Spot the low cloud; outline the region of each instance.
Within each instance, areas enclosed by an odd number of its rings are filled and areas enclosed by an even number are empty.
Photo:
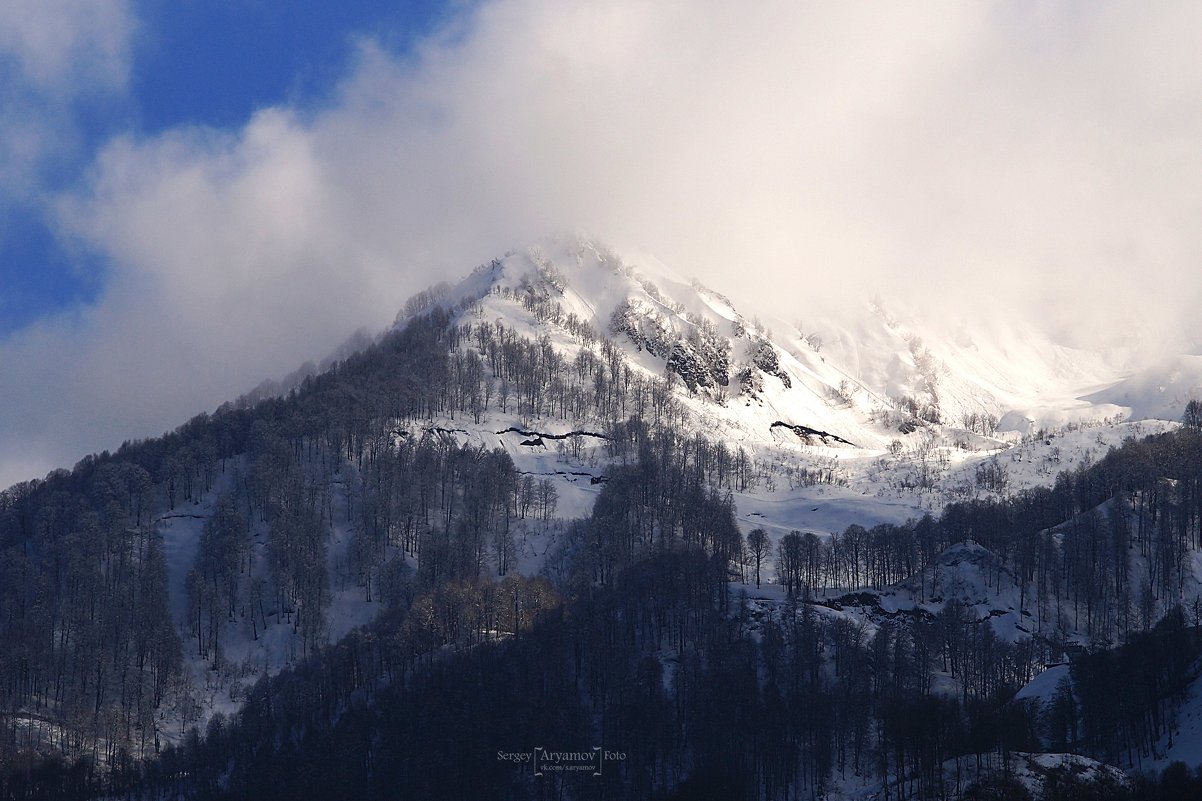
[[[652,250],[677,270],[796,319],[866,295],[895,296],[939,314],[1024,314],[1067,337],[1120,339],[1136,315],[1178,332],[1199,295],[1197,219],[1202,211],[1202,55],[1190,37],[1202,21],[1202,7],[945,3],[921,7],[777,3],[751,5],[503,0],[474,6],[410,54],[397,58],[367,38],[339,90],[317,103],[262,110],[237,131],[190,129],[110,142],[93,166],[86,184],[57,198],[60,225],[75,246],[103,256],[111,278],[95,306],[18,333],[0,345],[0,485],[24,477],[38,453],[47,468],[130,437],[152,435],[326,351],[359,326],[380,329],[410,293],[551,231],[584,228],[617,245]]]

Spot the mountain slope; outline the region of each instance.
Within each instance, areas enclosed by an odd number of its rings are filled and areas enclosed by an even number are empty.
[[[220,728],[266,691],[317,675],[369,717],[371,692],[423,671],[460,650],[521,639],[549,609],[588,609],[591,588],[640,627],[621,652],[666,702],[708,656],[718,629],[730,626],[734,662],[759,672],[808,670],[789,679],[794,705],[825,697],[835,684],[854,696],[871,677],[877,715],[890,715],[885,692],[988,722],[996,699],[1025,683],[1040,663],[1149,625],[1196,584],[1193,552],[1176,541],[1193,525],[1188,430],[1173,449],[1175,423],[1118,423],[1115,403],[1083,400],[1081,391],[1114,379],[1117,361],[1013,329],[947,337],[913,319],[902,323],[876,303],[860,321],[770,329],[722,295],[680,277],[651,257],[615,253],[582,237],[555,238],[482,266],[457,284],[435,287],[408,302],[392,332],[320,373],[301,376],[293,391],[198,417],[169,435],[101,455],[0,497],[0,539],[8,578],[0,599],[1,675],[19,677],[2,686],[17,746],[100,753],[106,766],[188,740],[190,727]],[[1155,473],[1134,469],[1141,457],[1105,457],[1111,447],[1141,434],[1160,434]],[[704,682],[743,681],[747,704],[771,706],[771,686],[720,674],[720,663]],[[813,657],[772,647],[785,634],[824,642]],[[328,655],[366,662],[350,678],[326,675]],[[862,664],[851,676],[819,655],[828,647]],[[602,619],[589,618],[571,636],[615,636]],[[1090,558],[1129,580],[1093,583]],[[308,709],[301,693],[296,703],[319,729],[332,711]],[[820,788],[831,765],[816,763],[806,781]],[[1113,597],[1122,597],[1123,615],[1094,613]],[[152,633],[155,664],[148,668],[139,651]],[[750,534],[765,531],[753,572]],[[968,658],[979,652],[1000,663],[987,669]],[[855,773],[873,752],[857,744]],[[110,651],[98,643],[135,628]],[[564,680],[547,664],[547,682]]]

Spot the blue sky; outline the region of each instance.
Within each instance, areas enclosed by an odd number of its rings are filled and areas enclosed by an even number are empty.
[[[6,196],[0,188],[0,338],[48,316],[63,315],[95,301],[106,284],[106,259],[59,235],[47,195],[69,190],[84,178],[99,149],[116,136],[146,137],[186,125],[236,130],[257,110],[283,103],[298,109],[321,105],[338,83],[346,78],[358,41],[368,37],[400,58],[463,4],[446,0],[338,0],[144,0],[132,6],[134,30],[129,45],[129,75],[121,90],[73,96],[62,119],[74,130],[67,146],[45,155],[32,169],[34,190]],[[29,93],[12,63],[0,58],[0,103],[6,93]]]
[[[231,127],[242,124],[254,109],[287,101],[303,103],[319,102],[335,83],[345,78],[355,39],[368,36],[403,54],[449,12],[446,0],[287,0],[153,0],[144,4],[140,17],[148,32],[139,49],[133,84],[140,126],[150,132],[187,123]]]
[[[92,302],[101,288],[103,269],[94,257],[71,251],[60,242],[40,210],[12,202],[4,212],[4,218],[0,226],[0,337],[48,315],[61,313],[76,305]]]

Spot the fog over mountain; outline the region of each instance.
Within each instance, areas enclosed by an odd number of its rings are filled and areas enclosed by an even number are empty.
[[[319,359],[358,328],[382,329],[409,294],[553,231],[586,229],[606,242],[654,253],[672,268],[785,319],[844,318],[874,295],[955,330],[963,322],[1024,320],[1075,346],[1138,346],[1139,351],[1186,353],[1202,339],[1190,312],[1202,295],[1198,274],[1202,55],[1195,44],[1202,11],[1198,6],[943,4],[903,7],[564,2],[506,0],[457,6],[435,34],[401,55],[370,30],[349,45],[358,55],[333,92],[261,109],[234,131],[190,126],[148,136],[132,130],[109,141],[81,180],[30,185],[7,160],[0,167],[50,212],[56,236],[105,270],[96,300],[18,329],[0,341],[0,486],[28,478],[130,437],[152,435],[310,359]],[[100,91],[117,103],[126,90],[126,63],[140,36],[133,7],[114,1],[95,14],[64,15],[55,3],[38,7],[44,35],[0,38],[5,63],[17,65],[3,84],[4,97],[26,98],[39,114],[0,115],[0,142],[22,144],[30,160],[53,158],[74,91]],[[76,89],[68,76],[87,76],[102,89]]]

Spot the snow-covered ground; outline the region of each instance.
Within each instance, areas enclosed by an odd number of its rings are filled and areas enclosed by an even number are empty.
[[[880,523],[900,524],[923,515],[923,509],[912,499],[885,499],[867,495],[853,488],[836,485],[816,485],[803,487],[735,493],[737,519],[742,529],[764,528],[774,542],[792,530],[823,535],[842,533],[849,525],[856,524],[869,528]]]
[[[1066,663],[1048,666],[1037,675],[1015,695],[1015,700],[1021,702],[1028,701],[1037,703],[1041,709],[1047,709],[1060,689],[1062,682],[1068,681],[1071,687],[1071,677],[1070,666]]]
[[[213,514],[218,498],[230,489],[240,465],[231,462],[210,491],[191,503],[183,503],[161,516],[159,525],[168,569],[169,606],[181,640],[186,684],[176,705],[164,711],[158,725],[163,736],[170,741],[183,735],[190,725],[203,725],[216,713],[232,714],[241,707],[243,694],[262,675],[273,675],[304,657],[302,638],[290,622],[270,613],[262,624],[249,618],[253,611],[244,609],[237,619],[224,623],[220,634],[221,662],[215,667],[211,659],[200,656],[188,615],[187,577],[192,568],[204,523]],[[345,561],[351,533],[344,500],[334,503],[334,524],[330,530],[327,551],[331,598],[327,614],[329,642],[337,641],[352,629],[375,618],[382,605],[367,601],[363,588],[339,579],[338,564]],[[252,569],[262,571],[266,550],[266,532],[260,527],[252,527]]]
[[[1174,761],[1180,761],[1191,767],[1202,764],[1202,675],[1191,683],[1185,700],[1176,713],[1176,722],[1157,744],[1155,752],[1151,759],[1143,762],[1142,769],[1149,771],[1159,771]]]
[[[1013,752],[1006,761],[997,754],[984,754],[979,768],[976,758],[972,756],[949,760],[941,766],[944,786],[949,798],[957,798],[979,779],[998,777],[1001,783],[1017,782],[1033,801],[1047,799],[1050,779],[1057,774],[1062,782],[1067,778],[1075,788],[1073,798],[1089,798],[1091,789],[1101,797],[1113,797],[1105,794],[1103,788],[1111,793],[1118,788],[1129,788],[1133,780],[1121,769],[1076,754]],[[848,799],[852,801],[877,801],[898,797],[896,779],[887,790],[880,781],[870,782],[849,775],[848,779],[836,780],[831,797]],[[981,794],[983,798],[1008,798],[1013,796]]]

